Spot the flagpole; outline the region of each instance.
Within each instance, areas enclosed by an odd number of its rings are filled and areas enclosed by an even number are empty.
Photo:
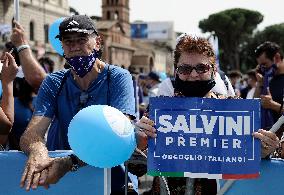
[[[268,130],[274,133],[280,128],[283,123],[284,125],[284,116],[283,114],[271,128],[272,129]]]
[[[20,18],[19,5],[19,0],[14,0],[14,19],[18,22],[20,22]]]

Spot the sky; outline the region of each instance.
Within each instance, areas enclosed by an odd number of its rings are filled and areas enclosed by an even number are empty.
[[[264,16],[264,21],[257,26],[258,30],[262,30],[267,26],[275,24],[284,23],[284,1],[280,0],[194,0],[196,1],[190,0],[129,0],[130,4],[130,22],[137,20],[141,20],[146,22],[151,21],[173,21],[175,31],[180,32],[185,32],[189,33],[200,34],[201,32],[198,26],[199,21],[207,18],[211,14],[228,9],[235,8],[243,8],[258,11]],[[101,8],[102,0],[69,0],[69,5],[74,8],[82,14],[101,16],[102,15]]]

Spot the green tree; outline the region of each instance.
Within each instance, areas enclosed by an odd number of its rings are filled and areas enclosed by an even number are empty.
[[[236,8],[219,12],[211,15],[206,19],[199,22],[199,27],[204,33],[209,32],[218,37],[219,41],[220,56],[220,65],[225,71],[229,69],[240,69],[240,52],[243,46],[242,43],[250,37],[251,37],[254,30],[257,26],[263,20],[263,16],[260,12],[240,8]]]
[[[247,41],[241,52],[241,60],[242,70],[247,70],[256,67],[257,63],[256,61],[254,52],[257,46],[266,41],[269,41],[277,43],[281,47],[282,53],[283,55],[284,43],[284,23],[280,23],[282,24],[277,24],[266,27],[263,31],[257,31],[254,36],[247,40]]]

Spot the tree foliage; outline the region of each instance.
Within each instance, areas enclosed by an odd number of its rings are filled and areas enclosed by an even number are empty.
[[[284,23],[280,24],[277,24],[266,27],[263,31],[259,31],[255,33],[255,35],[246,41],[246,43],[241,52],[241,56],[242,62],[241,61],[242,66],[242,70],[246,70],[248,69],[255,68],[257,62],[256,61],[255,57],[254,52],[257,46],[266,41],[270,41],[279,44],[279,45],[282,50],[282,54],[283,54],[284,42]]]
[[[248,10],[246,9],[236,8],[219,12],[211,15],[206,19],[199,22],[199,27],[204,33],[209,32],[218,37],[219,41],[220,57],[220,63],[221,67],[225,70],[232,69],[240,69],[240,52],[243,46],[242,43],[251,37],[255,28],[256,28],[258,24],[262,22],[263,18],[262,14],[256,11]]]

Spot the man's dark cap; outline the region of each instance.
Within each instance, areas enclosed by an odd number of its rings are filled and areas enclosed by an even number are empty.
[[[158,73],[152,71],[152,73],[151,71],[148,75],[148,79],[149,78],[156,81],[161,82],[161,79]]]
[[[90,34],[96,33],[94,34],[98,35],[98,33],[95,27],[94,21],[89,17],[86,15],[74,15],[64,19],[60,24],[59,27],[59,35],[58,35],[54,38],[58,38],[61,40],[63,34],[66,33],[70,32],[74,32]]]

